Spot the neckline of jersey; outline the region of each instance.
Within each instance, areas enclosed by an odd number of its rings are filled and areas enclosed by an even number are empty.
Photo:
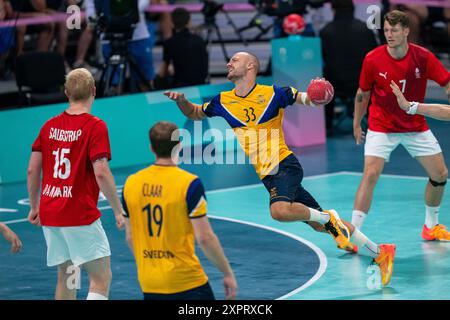
[[[236,94],[236,90],[234,87],[234,95],[240,98],[245,98],[247,97],[251,94],[258,84],[256,82],[255,84],[249,92],[244,96],[240,96]]]
[[[405,56],[399,59],[394,58],[389,52],[388,50],[388,46],[386,44],[385,47],[385,51],[388,57],[394,61],[398,61],[396,62],[402,61],[408,57],[410,53],[411,49],[411,44],[408,43],[408,48],[406,53]]]
[[[72,114],[67,112],[67,109],[66,111],[65,109],[63,113],[68,116],[79,116],[88,114],[89,113],[85,112],[78,114]]]
[[[171,165],[159,164],[153,163],[152,166],[163,167],[177,167],[177,165]]]

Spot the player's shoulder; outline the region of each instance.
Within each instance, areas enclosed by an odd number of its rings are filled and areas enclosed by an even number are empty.
[[[181,181],[183,181],[187,184],[190,185],[193,181],[198,180],[200,180],[200,178],[196,175],[190,172],[178,167],[176,167],[176,172],[178,176],[179,176]]]
[[[386,45],[382,45],[373,49],[366,54],[365,59],[367,61],[377,61],[382,57],[386,55],[387,50],[387,46]]]
[[[61,120],[65,113],[66,112],[63,112],[53,116],[46,121],[43,126],[46,126],[51,125],[59,121],[60,121],[60,118]]]
[[[433,55],[433,53],[428,49],[424,47],[412,43],[408,43],[409,47],[409,48],[414,54],[426,57]]]
[[[106,127],[106,122],[100,118],[91,114],[87,114],[87,116],[89,120],[90,121],[94,124],[96,125],[98,124],[105,125]]]
[[[141,181],[148,179],[148,177],[149,167],[147,167],[129,175],[126,179],[124,185],[128,189],[133,188],[133,186],[140,184]]]

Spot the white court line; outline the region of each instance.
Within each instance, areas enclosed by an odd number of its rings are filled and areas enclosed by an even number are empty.
[[[25,219],[10,220],[10,221],[3,222],[1,223],[7,224],[11,224],[24,222],[28,221],[27,218],[23,218]]]
[[[278,233],[298,241],[304,244],[312,249],[317,255],[319,259],[319,267],[317,271],[313,277],[309,279],[306,283],[292,291],[274,300],[282,300],[286,299],[310,286],[320,278],[324,274],[327,267],[327,259],[324,253],[315,245],[311,242],[307,240],[282,230],[267,226],[241,220],[216,216],[212,215],[208,215],[209,218],[220,220],[228,221],[241,224],[248,225]]]
[[[16,212],[19,210],[15,209],[1,208],[0,207],[0,212]]]

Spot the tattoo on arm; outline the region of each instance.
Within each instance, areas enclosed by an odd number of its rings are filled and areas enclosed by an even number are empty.
[[[359,92],[356,96],[356,100],[359,104],[360,103],[363,101],[363,95],[360,93]]]

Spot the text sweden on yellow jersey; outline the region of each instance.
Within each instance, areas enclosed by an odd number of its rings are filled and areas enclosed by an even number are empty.
[[[233,129],[239,143],[252,164],[254,165],[257,173],[262,180],[266,175],[277,173],[272,171],[282,160],[292,153],[288,148],[285,142],[282,128],[282,124],[284,113],[284,108],[294,103],[297,95],[297,90],[292,87],[282,87],[261,85],[257,84],[246,97],[241,97],[236,95],[235,90],[224,92],[214,97],[210,102],[203,104],[202,108],[205,114],[209,117],[219,116],[224,118]]]
[[[196,176],[175,166],[162,166],[153,165],[132,175],[126,181],[123,192],[124,207],[129,216],[132,233],[134,251],[138,272],[138,278],[143,292],[167,294],[181,292],[204,285],[208,279],[195,253],[195,235],[190,219],[206,216],[207,210],[203,185]]]

